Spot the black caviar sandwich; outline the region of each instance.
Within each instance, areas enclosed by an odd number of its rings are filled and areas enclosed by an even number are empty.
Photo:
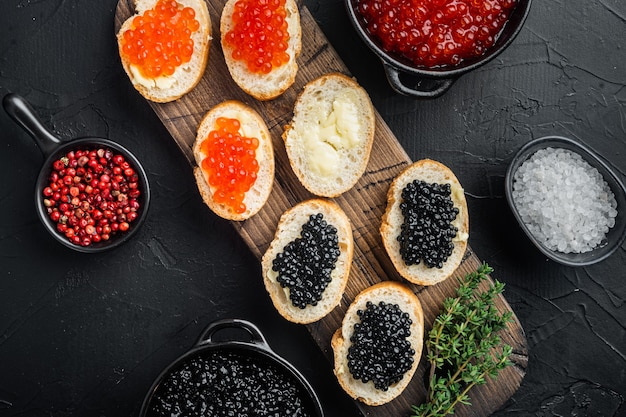
[[[365,289],[356,297],[347,310],[340,328],[334,333],[331,343],[334,355],[334,372],[341,386],[351,397],[369,405],[375,406],[387,403],[402,393],[409,383],[418,365],[422,353],[424,330],[424,318],[420,301],[410,289],[401,283],[393,281],[385,281]]]
[[[451,276],[463,260],[469,235],[469,222],[467,206],[463,188],[454,174],[448,167],[434,160],[424,159],[411,164],[396,177],[390,187],[387,197],[387,208],[382,220],[380,231],[385,248],[394,265],[402,277],[410,282],[421,285],[433,285]]]
[[[262,259],[262,272],[266,289],[279,313],[289,321],[306,324],[319,320],[335,308],[340,302],[349,276],[353,253],[353,239],[350,221],[340,207],[334,202],[322,199],[311,199],[300,203],[285,212],[280,218],[274,238]]]

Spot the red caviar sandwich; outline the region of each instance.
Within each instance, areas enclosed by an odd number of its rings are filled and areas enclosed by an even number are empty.
[[[136,14],[125,21],[118,32],[117,37],[120,56],[123,67],[133,85],[146,99],[156,102],[168,102],[178,99],[193,89],[203,76],[206,67],[211,37],[211,22],[205,0],[136,0],[135,5]]]
[[[257,213],[267,201],[273,185],[274,177],[274,160],[273,147],[270,133],[263,119],[254,109],[238,101],[228,100],[214,107],[205,115],[198,128],[193,150],[197,166],[194,173],[201,196],[210,209],[221,217],[230,220],[242,221]]]
[[[227,67],[235,83],[248,94],[260,100],[269,100],[279,96],[293,84],[298,68],[296,59],[301,51],[301,31],[299,10],[295,0],[228,0],[223,9],[220,22],[221,42]]]

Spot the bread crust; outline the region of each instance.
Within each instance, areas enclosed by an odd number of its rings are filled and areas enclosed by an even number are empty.
[[[215,213],[221,217],[229,220],[240,221],[246,220],[258,212],[266,202],[273,186],[275,166],[273,148],[271,136],[266,124],[262,118],[255,110],[241,102],[234,100],[227,100],[217,105],[207,112],[198,127],[196,139],[193,146],[193,152],[196,164],[194,174],[199,191],[205,204]],[[259,146],[256,151],[256,156],[259,166],[256,180],[252,187],[245,195],[244,202],[247,208],[245,212],[240,214],[232,211],[228,206],[216,203],[213,198],[213,191],[209,184],[207,174],[200,168],[202,161],[206,156],[201,150],[201,144],[215,127],[215,123],[218,117],[236,118],[241,121],[242,127],[240,131],[253,130],[258,133]]]
[[[122,65],[134,88],[145,98],[154,102],[163,103],[174,101],[191,91],[201,80],[205,71],[208,60],[212,29],[211,20],[205,0],[177,0],[178,3],[185,7],[192,7],[196,13],[196,18],[200,24],[200,28],[191,35],[194,42],[194,51],[190,62],[179,66],[172,76],[175,80],[173,86],[162,88],[156,85],[148,87],[140,82],[132,72],[130,63],[122,52],[122,41],[123,33],[131,28],[133,19],[151,9],[155,6],[158,0],[135,0],[135,14],[124,22],[117,34],[118,49]]]
[[[392,181],[387,196],[387,207],[382,219],[380,233],[386,250],[395,267],[402,277],[413,283],[421,285],[433,285],[450,277],[462,262],[467,246],[469,234],[469,216],[464,191],[457,178],[451,170],[440,162],[429,159],[423,159],[408,166]],[[457,228],[457,237],[453,239],[454,247],[453,251],[444,264],[442,268],[429,268],[422,262],[416,265],[407,266],[401,256],[400,251],[400,245],[397,239],[403,219],[400,207],[402,189],[409,183],[417,179],[432,183],[449,183],[452,189],[451,196],[454,205],[459,211],[457,217],[453,223]]]
[[[220,20],[220,38],[226,64],[230,74],[237,85],[245,92],[260,101],[265,101],[273,99],[281,95],[294,83],[298,68],[297,59],[301,51],[301,29],[299,9],[295,0],[286,0],[285,7],[287,13],[285,19],[288,24],[289,39],[287,52],[290,57],[289,62],[273,70],[268,74],[258,74],[250,72],[245,62],[232,59],[232,48],[225,44],[224,39],[226,35],[233,27],[232,16],[236,0],[228,0],[223,8]]]
[[[349,307],[342,321],[342,325],[333,335],[331,342],[334,358],[334,372],[340,385],[351,397],[368,405],[375,406],[386,404],[401,394],[410,382],[418,366],[423,351],[424,323],[424,317],[421,303],[415,294],[407,287],[399,282],[391,281],[384,281],[367,288],[359,293]],[[365,305],[369,300],[376,304],[381,301],[398,305],[402,311],[408,313],[412,321],[410,328],[411,334],[409,339],[411,346],[415,351],[414,360],[411,368],[406,372],[401,380],[384,391],[376,389],[372,381],[365,383],[352,377],[347,364],[347,356],[354,325],[361,321],[356,311],[365,309]]]
[[[374,139],[375,129],[375,111],[368,94],[353,78],[337,72],[330,72],[310,81],[299,94],[295,103],[291,123],[284,128],[283,138],[292,170],[304,187],[314,195],[324,197],[337,197],[352,188],[364,173],[368,163]],[[311,168],[311,163],[315,162],[310,150],[306,146],[306,142],[311,136],[311,131],[319,128],[321,122],[315,119],[320,114],[328,116],[333,112],[335,102],[338,97],[347,97],[355,103],[358,122],[352,125],[359,125],[358,131],[359,143],[349,148],[332,145],[338,156],[337,164],[331,175],[320,174]]]
[[[339,205],[332,201],[321,199],[311,199],[302,202],[287,210],[280,218],[274,238],[261,259],[262,273],[265,287],[277,311],[286,319],[295,323],[308,324],[319,320],[332,311],[341,301],[349,276],[354,250],[353,235],[350,221]],[[323,293],[323,297],[316,306],[308,305],[303,309],[294,306],[289,298],[287,289],[283,289],[276,279],[277,273],[272,270],[273,262],[277,255],[282,252],[287,244],[300,236],[301,227],[308,219],[311,214],[323,213],[325,221],[337,228],[340,253],[334,269],[331,274],[332,279]]]

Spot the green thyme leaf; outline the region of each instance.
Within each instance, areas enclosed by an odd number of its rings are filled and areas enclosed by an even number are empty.
[[[478,287],[494,269],[483,263],[473,272],[460,279],[456,297],[445,298],[441,312],[434,322],[426,342],[427,356],[430,366],[429,383],[427,399],[422,405],[412,407],[412,417],[442,417],[453,413],[458,404],[471,404],[468,393],[473,386],[485,384],[489,378],[496,378],[499,371],[512,364],[509,359],[512,350],[511,346],[502,343],[497,332],[505,328],[512,319],[512,312],[499,313],[494,303],[497,296],[503,292],[504,284],[496,280],[487,290],[479,292]]]

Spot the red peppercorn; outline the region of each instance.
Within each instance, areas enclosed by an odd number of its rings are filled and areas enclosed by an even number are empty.
[[[61,216],[61,214],[58,210],[54,210],[50,213],[50,217],[54,222],[58,222]]]
[[[49,177],[49,182],[42,192],[47,212],[59,232],[65,235],[68,240],[77,245],[88,246],[94,243],[109,240],[113,235],[130,230],[132,222],[138,218],[137,210],[141,207],[138,201],[141,193],[137,186],[138,178],[136,173],[124,157],[107,148],[94,150],[79,149],[68,153],[51,164],[53,169]],[[132,196],[119,193],[121,189],[127,192],[131,187],[133,192]]]
[[[60,171],[64,169],[65,168],[65,164],[61,160],[57,160],[53,162],[53,167],[56,171]]]
[[[118,154],[119,155],[114,155],[112,159],[114,164],[118,166],[122,164],[124,162],[124,158],[123,156]],[[118,168],[119,167],[114,167],[114,169]]]

